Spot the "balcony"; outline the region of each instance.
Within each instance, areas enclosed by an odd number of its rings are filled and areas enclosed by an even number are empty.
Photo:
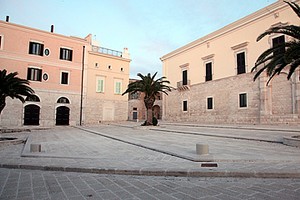
[[[183,81],[181,81],[177,82],[177,89],[180,91],[189,90],[190,88],[190,79],[189,81],[188,79],[186,84],[183,84]]]
[[[94,46],[93,44],[92,49],[92,51],[97,52],[104,54],[105,54],[118,57],[122,57],[122,52],[106,48],[102,47]]]

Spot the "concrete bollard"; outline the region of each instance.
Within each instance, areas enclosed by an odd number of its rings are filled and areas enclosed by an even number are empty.
[[[199,155],[205,155],[209,154],[209,148],[208,144],[196,144],[196,153]]]
[[[41,144],[30,144],[30,152],[41,152]]]

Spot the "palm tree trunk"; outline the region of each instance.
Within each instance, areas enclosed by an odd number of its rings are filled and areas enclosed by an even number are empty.
[[[0,113],[1,115],[2,111],[6,105],[5,100],[5,98],[0,98]]]
[[[152,109],[153,106],[155,101],[155,97],[146,97],[145,96],[144,101],[147,111],[147,120],[146,125],[152,125],[152,120],[153,116]]]

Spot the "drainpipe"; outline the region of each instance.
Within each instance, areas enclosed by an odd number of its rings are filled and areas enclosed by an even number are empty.
[[[82,113],[83,109],[83,89],[84,73],[84,67],[85,51],[85,46],[83,46],[83,50],[82,63],[82,72],[81,77],[82,75],[81,80],[81,93],[80,108],[80,121],[79,125],[82,126],[82,117],[83,111]]]

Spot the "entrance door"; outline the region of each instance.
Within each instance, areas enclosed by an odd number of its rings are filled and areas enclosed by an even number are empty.
[[[137,120],[137,112],[133,112],[133,120]]]
[[[27,105],[26,107],[25,105],[24,112],[24,125],[39,125],[39,119],[40,111],[40,107],[36,105]]]
[[[69,117],[70,109],[68,107],[64,106],[61,106],[57,108],[56,115],[56,125],[69,125]]]

